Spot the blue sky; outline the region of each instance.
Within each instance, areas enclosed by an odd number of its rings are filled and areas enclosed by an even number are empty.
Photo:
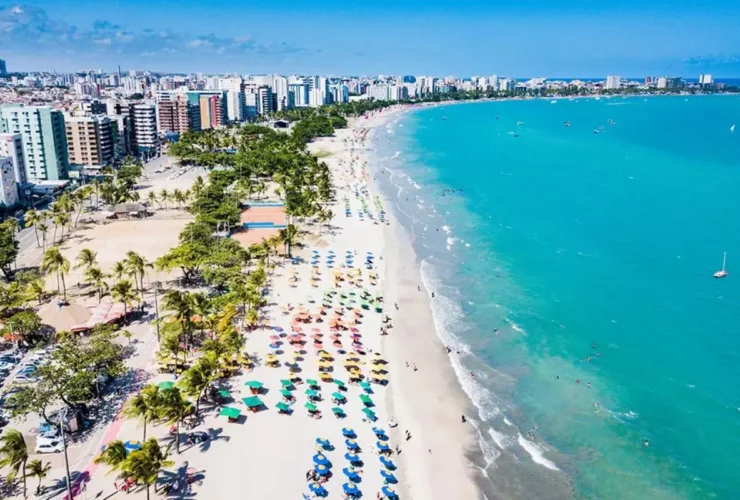
[[[713,0],[707,3],[682,0],[622,0],[610,3],[591,0],[548,1],[544,0],[437,0],[334,2],[283,0],[279,2],[168,0],[78,0],[17,4],[0,2],[0,58],[7,60],[9,70],[27,71],[53,68],[64,71],[91,68],[114,70],[116,66],[157,71],[374,75],[379,74],[486,75],[567,77],[615,74],[632,77],[667,74],[693,77],[706,71],[721,77],[740,77],[740,0]]]

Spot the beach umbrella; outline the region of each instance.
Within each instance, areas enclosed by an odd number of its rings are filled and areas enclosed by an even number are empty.
[[[368,419],[374,422],[377,418],[374,412],[368,408],[363,408],[362,411],[366,416]]]
[[[331,394],[331,396],[332,398],[340,401],[345,401],[346,399],[346,398],[343,394],[336,392],[335,392]]]
[[[349,452],[344,455],[344,458],[350,462],[351,463],[356,463],[360,461],[360,456],[353,452]]]
[[[354,439],[349,439],[345,440],[345,445],[346,445],[348,449],[353,450],[359,449],[359,445],[357,443]]]
[[[280,336],[278,335],[272,335],[268,338],[271,340],[276,341],[280,340]]]
[[[382,451],[386,451],[390,449],[387,442],[383,441],[378,441],[376,444],[378,450]]]
[[[380,473],[381,475],[384,479],[386,483],[395,484],[398,482],[397,478],[395,477],[393,473],[384,471],[385,470],[381,470]]]
[[[379,460],[384,467],[389,470],[395,470],[395,464],[389,459],[388,459],[384,456],[380,456]]]
[[[275,350],[280,348],[280,344],[279,342],[275,342],[268,345],[271,349],[275,349]]]
[[[313,493],[319,496],[324,496],[326,493],[326,491],[321,484],[315,482],[311,482],[310,484],[309,482],[309,490]]]
[[[378,438],[384,437],[386,435],[385,430],[378,427],[373,427],[372,430]]]
[[[357,495],[361,492],[360,491],[357,487],[357,485],[351,482],[343,484],[343,489],[346,494],[351,495]]]
[[[343,428],[342,431],[343,435],[346,437],[350,438],[354,438],[355,437],[355,433],[353,429],[349,428]]]
[[[338,407],[334,407],[333,406],[332,411],[337,417],[341,417],[345,415],[344,410]]]
[[[125,443],[125,449],[129,451],[139,450],[142,446],[141,442],[137,440],[130,440]]]
[[[168,390],[172,389],[175,385],[175,383],[171,381],[163,381],[158,384],[158,388],[161,390]]]
[[[364,394],[360,394],[360,399],[363,403],[364,404],[368,406],[373,406],[374,404],[371,398]]]
[[[319,397],[319,393],[315,390],[308,389],[303,393],[306,395],[313,398],[317,398]]]
[[[317,381],[313,379],[306,379],[306,383],[310,386],[308,387],[319,387],[319,385]]]
[[[315,464],[320,465],[325,465],[325,466],[330,463],[329,458],[324,455],[320,453],[313,456],[313,460]],[[317,438],[317,443],[323,446],[324,442],[321,438]]]
[[[263,387],[263,383],[259,381],[255,380],[251,380],[244,383],[245,386],[249,387],[252,389],[260,389]]]
[[[314,412],[317,411],[317,407],[313,404],[308,402],[304,404],[304,407],[308,409],[310,412]]]
[[[343,468],[343,472],[349,479],[358,478],[359,476],[357,472],[358,471],[355,471],[354,467]]]
[[[396,491],[391,488],[387,486],[384,486],[381,490],[382,494],[388,498],[388,499],[392,499],[397,498]]]
[[[286,389],[283,389],[280,391],[283,396],[287,398],[291,398],[293,397],[292,392]]]
[[[327,475],[330,471],[330,469],[325,465],[316,465],[314,468],[317,473],[322,476]]]
[[[274,329],[273,330],[278,332],[281,333],[284,331],[282,327],[276,326],[272,328]]]
[[[280,381],[282,386],[287,389],[289,387],[293,386],[293,384],[290,380],[286,379],[281,379]]]

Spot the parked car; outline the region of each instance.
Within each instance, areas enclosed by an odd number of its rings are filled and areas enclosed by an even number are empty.
[[[40,454],[43,453],[57,453],[62,452],[64,448],[64,443],[60,440],[40,440],[36,443],[35,452]]]

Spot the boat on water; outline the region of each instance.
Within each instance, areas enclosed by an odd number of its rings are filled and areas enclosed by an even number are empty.
[[[733,132],[734,132],[735,128],[735,124],[734,124],[730,127],[730,131]]]
[[[570,127],[571,125],[569,121],[566,121],[564,124],[565,127]]]
[[[557,102],[557,100],[551,100],[550,103],[552,104],[556,104]]]
[[[723,278],[727,276],[728,274],[726,270],[726,252],[724,252],[723,257],[723,263],[722,268],[721,270],[714,273],[713,277],[716,278]]]
[[[522,125],[525,123],[521,121],[519,121],[518,120],[517,125]]]
[[[593,133],[595,134],[599,134],[601,132],[597,129],[594,129]]]

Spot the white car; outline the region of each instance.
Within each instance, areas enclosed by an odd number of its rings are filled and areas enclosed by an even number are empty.
[[[64,451],[64,446],[61,440],[44,442],[39,441],[35,448],[35,452],[39,454],[48,453],[58,453]]]
[[[55,441],[60,439],[59,435],[60,435],[58,427],[54,426],[49,430],[45,432],[39,434],[39,441]]]

